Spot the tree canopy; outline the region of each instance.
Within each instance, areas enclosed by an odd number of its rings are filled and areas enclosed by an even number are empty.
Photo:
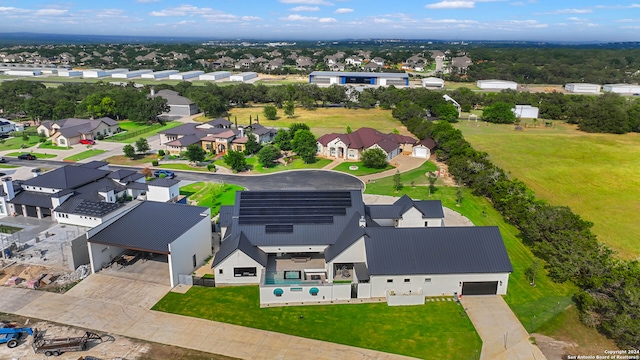
[[[247,165],[245,156],[243,152],[239,151],[229,150],[224,156],[223,158],[226,164],[229,165],[231,169],[235,172],[239,172],[243,171],[247,169]]]
[[[385,152],[379,148],[376,147],[371,149],[364,151],[362,155],[362,161],[364,166],[370,168],[375,168],[379,169],[387,166],[387,156]]]
[[[317,142],[315,136],[308,130],[300,129],[295,132],[292,143],[292,149],[306,164],[310,164],[316,162]]]

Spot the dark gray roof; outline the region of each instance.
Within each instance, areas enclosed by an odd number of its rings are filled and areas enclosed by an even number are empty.
[[[393,205],[366,205],[366,210],[367,214],[373,219],[397,219],[401,217],[400,209],[401,211],[401,207]]]
[[[380,78],[408,78],[408,73],[382,73],[360,72],[348,72],[326,71],[313,71],[309,76],[337,76],[341,77],[358,76],[362,76]]]
[[[126,169],[119,169],[121,170],[114,171],[110,173],[107,177],[111,179],[121,180],[122,179],[136,173],[137,172],[132,170]]]
[[[166,187],[170,187],[175,185],[179,183],[180,181],[175,179],[163,178],[156,178],[148,183],[146,184],[149,186]]]
[[[225,227],[231,226],[232,220],[234,206],[220,206],[219,214],[219,218],[218,223],[219,221],[220,226]]]
[[[164,130],[158,133],[164,134],[175,135],[189,135],[194,134],[196,130],[196,126],[200,125],[201,124],[193,123],[187,123],[170,129]]]
[[[441,202],[440,200],[432,200],[414,201],[406,195],[404,195],[392,205],[367,205],[366,208],[367,214],[373,219],[395,219],[399,218],[408,210],[413,207],[419,210],[423,214],[423,218],[444,218],[444,214]]]
[[[70,165],[66,165],[66,166],[56,169],[50,171],[33,178],[24,181],[22,186],[30,186],[59,189],[72,189],[107,176],[111,172],[107,170],[102,170],[83,167]]]
[[[13,204],[20,205],[33,206],[45,208],[52,208],[52,204],[51,199],[52,194],[48,193],[43,193],[31,191],[21,191],[12,200],[8,201]]]
[[[327,262],[332,260],[364,235],[365,235],[365,228],[361,228],[359,225],[360,214],[354,212],[353,216],[346,226],[344,231],[333,245],[329,246],[325,251],[325,259]]]
[[[148,190],[148,187],[146,183],[130,182],[126,184],[126,188],[128,189],[145,190],[145,191]]]
[[[451,274],[472,273],[501,273],[513,271],[503,240],[497,227],[448,227],[402,228],[380,227],[376,228],[367,228],[367,236],[365,242],[368,268],[371,275]]]
[[[167,100],[167,105],[189,105],[195,103],[187,98],[183,96],[179,95],[179,93],[175,91],[167,89],[164,89],[157,92],[154,96],[159,96]]]
[[[87,200],[98,201],[108,200],[99,195],[98,192],[104,192],[108,191],[113,190],[116,194],[125,190],[127,190],[125,186],[111,179],[104,178],[84,185],[75,189],[76,196]]]
[[[101,217],[114,211],[124,206],[124,203],[119,203],[97,202],[79,198],[71,198],[66,201],[55,209],[53,211],[65,213],[95,217]]]
[[[205,123],[216,127],[218,126],[227,127],[232,125],[233,124],[229,121],[223,118],[217,118],[215,119],[207,122]]]
[[[94,160],[90,162],[78,165],[79,166],[84,168],[88,168],[97,169],[104,166],[108,166],[110,164],[107,162]]]
[[[252,245],[243,232],[241,232],[222,242],[220,249],[215,256],[211,267],[215,267],[230,255],[237,250],[241,251],[263,266],[267,266],[267,254],[254,245]]]
[[[175,146],[186,147],[190,145],[200,143],[201,140],[201,136],[193,134],[189,135],[186,135],[182,137],[167,143],[166,144],[166,145]]]
[[[205,218],[208,222],[210,217],[201,215],[206,213],[208,208],[179,204],[145,201],[93,236],[88,239],[89,242],[115,246],[143,251],[159,253],[169,253],[168,245]]]

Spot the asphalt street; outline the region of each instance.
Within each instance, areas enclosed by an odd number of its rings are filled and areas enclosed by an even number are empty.
[[[327,170],[293,170],[264,175],[235,175],[173,170],[176,175],[176,179],[191,181],[225,182],[240,185],[249,190],[348,190],[354,189],[359,190],[364,189],[364,184],[357,178],[343,173]],[[10,157],[6,157],[8,164],[19,165],[29,167],[41,167],[56,168],[69,164],[61,161],[45,160],[20,160]],[[132,169],[137,171],[141,168],[110,165],[110,169]]]

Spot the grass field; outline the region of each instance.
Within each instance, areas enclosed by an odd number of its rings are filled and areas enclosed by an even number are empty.
[[[65,161],[79,161],[85,159],[104,153],[106,150],[91,149],[80,153],[64,158]]]
[[[12,165],[0,164],[0,168],[8,169],[15,168],[21,167],[17,165]]]
[[[554,122],[554,128],[539,127],[535,128],[526,127],[525,131],[514,131],[514,126],[477,123],[463,122],[456,124],[469,142],[478,150],[487,152],[494,163],[508,172],[513,177],[521,180],[534,190],[537,197],[555,205],[566,205],[585,219],[594,223],[593,230],[600,240],[615,250],[624,258],[638,258],[640,254],[640,229],[636,215],[640,207],[640,166],[637,160],[640,156],[640,134],[632,133],[624,135],[602,134],[590,134],[578,131],[572,126]]]
[[[387,166],[383,168],[378,169],[370,168],[365,167],[362,162],[344,162],[336,166],[332,170],[344,172],[356,176],[361,176],[366,175],[373,174],[389,170],[395,168],[391,165],[387,164]],[[356,170],[352,170],[348,169],[352,166],[356,166],[359,168]]]
[[[244,188],[240,186],[232,184],[226,184],[206,182],[197,182],[180,188],[180,194],[187,196],[188,200],[195,201],[198,206],[211,207],[211,215],[214,216],[218,214],[221,205],[233,205],[235,201],[235,195],[237,191],[244,190]]]
[[[22,136],[18,136],[9,139],[0,141],[0,151],[5,150],[11,150],[20,149],[24,143],[27,147],[31,147],[39,143],[39,136],[29,136],[28,141],[23,141]]]
[[[384,178],[368,184],[365,193],[398,196],[405,194],[414,199],[440,199],[444,206],[455,210],[470,219],[477,226],[498,226],[504,240],[514,271],[510,276],[507,294],[505,300],[528,331],[534,331],[557,314],[565,309],[571,302],[571,296],[576,290],[571,284],[558,284],[553,282],[542,271],[536,280],[536,287],[531,287],[524,273],[526,268],[530,266],[534,259],[533,253],[518,239],[518,232],[516,228],[506,223],[501,216],[486,199],[475,196],[466,188],[462,188],[462,199],[461,206],[456,206],[457,199],[456,188],[436,184],[436,191],[429,198],[427,186],[420,186],[428,183],[425,173],[437,169],[433,163],[427,162],[419,168],[402,174],[401,179],[404,185],[403,189],[396,193],[393,189],[393,177]],[[415,183],[415,187],[409,185],[411,181]]]
[[[158,167],[160,168],[178,170],[200,171],[201,172],[209,172],[209,171],[206,166],[197,166],[199,167],[192,166],[188,164],[176,163],[171,163],[169,164],[160,164]]]
[[[43,149],[65,150],[70,150],[74,148],[71,146],[67,147],[59,146],[53,144],[49,141],[42,143],[38,146],[38,148]]]
[[[25,153],[29,153],[36,156],[37,159],[47,159],[54,158],[58,155],[52,154],[34,152],[22,151],[20,152],[16,152],[8,153],[7,156],[11,156],[16,157],[20,155]]]
[[[192,287],[186,294],[169,293],[152,309],[283,333],[337,343],[427,359],[470,359],[481,351],[481,340],[460,305],[454,302],[428,302],[424,305],[391,307],[385,303],[365,304],[339,304],[295,307],[291,306],[266,308],[259,308],[258,289],[255,285],[217,288]]]
[[[313,110],[305,110],[301,108],[295,108],[295,117],[289,118],[285,116],[282,109],[278,109],[278,114],[279,118],[276,120],[267,120],[262,113],[264,107],[260,106],[255,107],[239,108],[234,108],[230,110],[230,118],[233,123],[236,117],[239,125],[245,124],[249,124],[249,115],[254,119],[258,116],[262,125],[269,127],[288,127],[292,123],[305,123],[311,127],[313,133],[318,136],[333,132],[342,133],[346,133],[346,127],[350,126],[354,131],[362,127],[370,127],[378,130],[382,132],[389,133],[396,129],[402,134],[406,135],[410,135],[406,128],[397,120],[392,117],[391,110],[373,109],[366,110],[360,109],[332,108],[320,108]]]
[[[153,160],[157,160],[157,154],[149,154],[144,156],[137,156],[133,159],[129,158],[124,155],[120,155],[112,156],[104,160],[105,161],[112,164],[127,165],[133,166],[145,164],[150,164]]]
[[[251,168],[250,172],[253,173],[262,173],[261,174],[272,173],[290,170],[311,169],[319,169],[331,163],[331,160],[327,159],[322,159],[318,158],[316,162],[312,164],[305,164],[302,160],[298,159],[294,159],[291,163],[286,166],[281,163],[273,167],[269,168],[263,168],[259,163],[257,157],[247,157],[246,160],[247,163]],[[213,162],[218,166],[226,168],[230,168],[229,167],[222,158]]]
[[[157,134],[158,132],[182,125],[183,123],[175,121],[167,122],[163,126],[140,124],[126,120],[119,122],[119,127],[128,133],[116,134],[111,137],[104,140],[107,141],[127,143],[131,143],[142,137],[143,138],[147,138]],[[130,135],[134,136],[129,137]]]

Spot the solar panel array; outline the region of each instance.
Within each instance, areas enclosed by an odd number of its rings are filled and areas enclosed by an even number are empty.
[[[284,225],[301,224],[332,224],[334,216],[346,215],[346,208],[351,206],[351,194],[347,191],[316,191],[308,192],[304,191],[290,192],[257,192],[242,192],[240,196],[239,219],[239,224],[252,225],[274,225],[273,229],[284,229]],[[274,230],[272,232],[284,232]],[[269,232],[268,228],[264,229]]]
[[[272,224],[269,224],[265,225],[265,233],[292,233],[293,231],[293,225],[291,224],[286,224],[278,225]]]

